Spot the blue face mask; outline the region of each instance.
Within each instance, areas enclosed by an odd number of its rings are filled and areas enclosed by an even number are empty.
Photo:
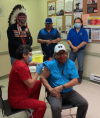
[[[75,23],[75,27],[78,28],[82,27],[81,26],[81,24],[79,23]]]
[[[32,61],[32,57],[31,55],[27,61],[27,63],[30,63]]]

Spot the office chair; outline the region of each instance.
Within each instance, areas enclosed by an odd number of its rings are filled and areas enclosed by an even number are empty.
[[[69,109],[70,109],[70,113],[67,115],[65,116],[71,116],[71,118],[73,118],[73,115],[77,115],[75,114],[71,114],[71,108],[77,107],[74,105],[69,104],[71,103],[66,102],[62,102],[62,110]],[[44,101],[45,103],[49,103],[47,99],[47,89],[45,89],[45,96]],[[46,102],[46,100],[47,100],[47,101]],[[62,117],[63,117],[63,116],[62,115]]]
[[[8,100],[3,100],[2,95],[2,90],[0,85],[0,108],[2,111],[3,118],[4,117],[6,117],[14,114],[25,110],[26,109],[15,109],[10,106],[8,102]]]

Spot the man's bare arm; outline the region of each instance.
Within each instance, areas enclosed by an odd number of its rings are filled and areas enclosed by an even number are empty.
[[[48,46],[53,43],[57,43],[61,41],[61,38],[56,38],[58,39],[50,40],[49,44],[48,42],[47,45]]]
[[[65,84],[64,83],[65,88],[68,88],[73,87],[73,86],[78,84],[78,80],[79,79],[75,78],[73,79],[69,82]]]
[[[51,41],[49,40],[38,39],[37,42],[40,43],[49,43]]]
[[[30,66],[36,66],[38,62],[31,62],[27,65]]]
[[[52,95],[56,97],[56,98],[60,98],[60,93],[57,93],[57,91],[49,85],[48,81],[47,80],[50,74],[50,71],[46,68],[48,67],[46,67],[40,77],[40,79],[44,86],[48,89],[51,94]]]
[[[69,45],[69,47],[70,45],[73,50],[74,47],[70,40],[67,40],[67,41]]]
[[[54,40],[51,40],[51,43],[57,43],[61,41],[61,38],[58,38]]]
[[[77,47],[78,49],[82,47],[88,43],[86,42],[83,41],[83,42],[78,45]]]
[[[29,88],[33,88],[34,85],[38,77],[38,73],[35,73],[34,77],[32,79],[30,78],[26,80],[24,80],[24,82]]]
[[[46,68],[48,67],[45,67],[40,77],[40,79],[44,86],[50,91],[52,88],[49,84],[47,80],[50,74],[50,71]]]

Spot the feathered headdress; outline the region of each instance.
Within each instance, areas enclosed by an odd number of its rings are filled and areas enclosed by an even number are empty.
[[[25,19],[26,21],[25,27],[26,25],[25,31],[28,32],[29,30],[28,31],[27,21],[28,17],[27,19],[27,13],[25,8],[23,7],[25,6],[20,5],[16,5],[13,9],[11,13],[10,14],[8,24],[9,22],[9,26],[13,24],[17,23],[17,27],[19,34],[21,37],[23,44],[26,44],[25,38],[24,37],[22,33],[21,35],[22,30],[19,24],[18,18],[19,19]],[[24,14],[24,16],[22,15],[19,14]]]
[[[22,13],[26,15],[27,16],[27,14],[26,10],[23,5],[16,5],[13,9],[10,14],[8,24],[9,22],[9,26],[15,23],[16,23],[17,18],[19,13]],[[27,23],[28,18],[28,17],[27,17],[26,21]]]

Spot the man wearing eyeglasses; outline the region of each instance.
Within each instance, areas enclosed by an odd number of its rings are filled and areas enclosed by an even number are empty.
[[[60,35],[57,29],[54,29],[53,26],[52,19],[51,18],[47,18],[45,21],[45,28],[41,29],[38,35],[38,41],[37,39],[38,43],[41,43],[41,47],[43,52],[44,57],[44,61],[48,60],[48,59],[53,57],[54,52],[54,48],[57,43],[61,40]]]
[[[52,117],[55,118],[61,118],[62,104],[62,102],[67,102],[78,107],[77,112],[76,118],[85,118],[87,111],[88,107],[88,103],[85,98],[82,97],[79,93],[74,90],[73,91],[73,86],[78,84],[78,78],[79,78],[77,69],[74,62],[68,59],[68,54],[66,49],[64,45],[63,44],[59,44],[55,46],[54,51],[54,59],[53,59],[50,61],[45,61],[44,63],[46,67],[45,67],[43,72],[40,78],[44,86],[46,87],[47,91],[47,99],[51,107],[52,113]]]

